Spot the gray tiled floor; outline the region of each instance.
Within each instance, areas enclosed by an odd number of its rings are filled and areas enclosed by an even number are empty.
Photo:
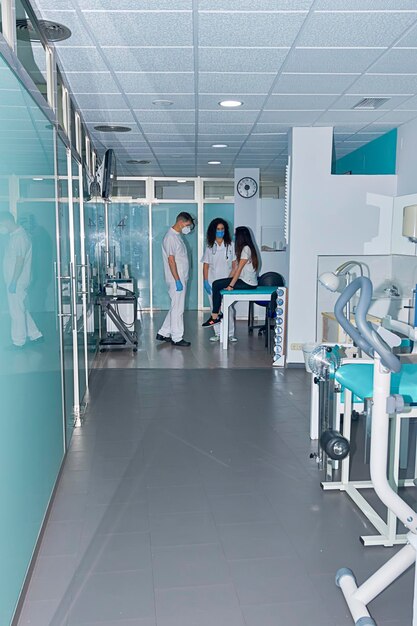
[[[318,472],[308,456],[308,379],[302,370],[244,369],[112,369],[97,369],[92,379],[91,400],[85,425],[75,433],[19,624],[23,626],[320,626],[347,626],[352,624],[340,592],[334,584],[334,572],[341,566],[352,567],[361,581],[393,554],[391,549],[363,547],[357,539],[368,524],[343,494],[320,490]],[[378,626],[409,626],[411,622],[412,575],[406,575],[371,605]]]

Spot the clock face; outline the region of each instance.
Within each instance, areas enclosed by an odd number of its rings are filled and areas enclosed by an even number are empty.
[[[258,184],[253,178],[249,177],[244,177],[238,181],[237,186],[237,190],[240,196],[244,198],[252,198],[257,193],[258,189]]]

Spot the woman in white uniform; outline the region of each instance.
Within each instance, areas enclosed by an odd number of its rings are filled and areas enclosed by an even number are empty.
[[[227,221],[220,218],[215,218],[209,225],[206,236],[206,249],[202,260],[203,264],[203,270],[204,288],[209,297],[211,309],[213,308],[212,293],[212,283],[216,280],[232,276],[236,266],[236,259],[234,245],[231,238]],[[229,340],[233,342],[237,341],[234,335],[234,322],[235,312],[233,307],[229,308]],[[217,342],[220,338],[220,329],[219,325],[213,326],[214,334],[210,339],[211,342]]]

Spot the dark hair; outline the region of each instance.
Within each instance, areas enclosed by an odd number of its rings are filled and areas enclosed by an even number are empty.
[[[176,219],[177,223],[179,221],[183,221],[183,222],[187,221],[191,221],[191,230],[194,230],[195,226],[195,220],[190,213],[186,212],[182,212],[177,215]]]
[[[227,246],[231,245],[231,238],[229,228],[227,221],[221,218],[214,218],[210,223],[208,227],[206,236],[207,244],[211,249],[215,243],[216,237],[217,224],[222,224],[224,227],[224,238],[223,240],[225,245]]]
[[[259,264],[258,256],[257,251],[252,238],[250,230],[246,227],[242,226],[236,228],[235,233],[235,248],[236,256],[238,263],[240,260],[242,251],[245,246],[249,246],[251,253],[251,261],[255,271],[258,270]]]

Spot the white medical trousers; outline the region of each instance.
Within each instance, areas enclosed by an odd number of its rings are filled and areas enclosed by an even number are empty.
[[[171,337],[172,341],[177,342],[183,340],[184,328],[184,323],[183,318],[185,303],[185,299],[187,286],[187,282],[182,280],[183,287],[184,287],[182,291],[177,291],[176,288],[175,282],[171,282],[167,283],[168,291],[171,301],[171,306],[162,326],[159,331],[159,334],[165,337]]]
[[[235,330],[235,316],[236,312],[233,304],[232,306],[229,307],[229,337],[233,337]],[[221,324],[217,324],[213,326],[214,335],[220,336],[221,328],[220,330]],[[212,295],[208,296],[210,303],[210,307],[212,311],[213,305]]]
[[[42,337],[42,334],[37,327],[32,317],[26,307],[26,290],[18,287],[15,294],[8,293],[8,302],[11,321],[11,336],[13,344],[17,346],[23,346],[27,340],[33,341]]]

